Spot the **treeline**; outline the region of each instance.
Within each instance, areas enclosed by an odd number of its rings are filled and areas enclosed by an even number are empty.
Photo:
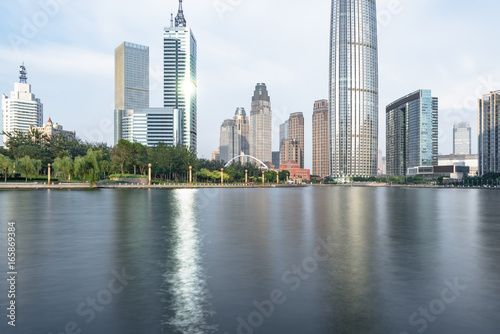
[[[175,182],[188,181],[189,167],[192,167],[193,179],[202,182],[215,182],[221,178],[220,168],[224,168],[224,162],[197,159],[195,152],[187,147],[177,146],[169,146],[163,143],[151,148],[138,143],[132,143],[125,140],[120,140],[115,147],[110,147],[103,143],[90,143],[79,140],[68,140],[61,136],[57,136],[49,138],[35,130],[28,133],[16,132],[10,133],[4,149],[0,149],[0,171],[6,182],[8,177],[18,178],[22,175],[26,182],[41,175],[47,175],[49,166],[51,163],[51,174],[60,180],[66,181],[79,180],[92,183],[108,178],[112,174],[121,174],[148,175],[148,165],[151,164],[153,178],[159,181],[170,181]],[[261,171],[256,165],[249,163],[244,164],[237,162],[224,170],[224,181],[244,181],[246,169],[250,182],[261,180]],[[264,178],[271,183],[276,180],[276,172],[267,172]],[[282,181],[286,180],[287,172],[282,172],[279,177]]]

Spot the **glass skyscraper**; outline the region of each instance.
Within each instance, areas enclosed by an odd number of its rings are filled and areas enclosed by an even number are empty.
[[[193,148],[196,152],[197,146],[197,81],[196,77],[197,69],[197,42],[190,27],[188,27],[183,13],[182,5],[182,1],[179,1],[179,10],[175,20],[172,20],[171,26],[164,29],[164,107],[168,107],[183,110],[183,135],[182,141],[183,145]]]
[[[471,154],[471,127],[470,123],[466,122],[461,122],[453,125],[453,154],[458,155],[467,155]]]
[[[356,0],[332,0],[330,60],[330,84],[329,99],[330,107],[331,173],[334,178],[341,179],[357,176],[377,176],[378,148],[378,59],[376,1]]]
[[[408,168],[424,166],[438,166],[438,98],[432,96],[430,90],[419,90],[403,97],[388,105],[386,109],[386,161],[387,175],[392,176],[406,176]]]
[[[484,95],[479,101],[479,136],[478,140],[479,160],[479,175],[484,175],[490,173],[500,173],[500,91],[495,91]]]

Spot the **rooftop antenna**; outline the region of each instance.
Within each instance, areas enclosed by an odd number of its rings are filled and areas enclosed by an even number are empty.
[[[186,23],[187,24],[183,13],[182,4],[182,0],[179,0],[179,8],[178,13],[175,19],[175,27],[186,27]]]
[[[18,82],[27,84],[27,73],[26,69],[24,65],[24,60],[22,64],[20,67],[20,78],[19,76],[20,81]]]
[[[173,21],[174,21],[173,17],[173,13],[171,13],[171,23],[170,27],[173,27]]]

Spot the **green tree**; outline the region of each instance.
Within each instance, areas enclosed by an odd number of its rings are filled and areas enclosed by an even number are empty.
[[[289,179],[290,173],[288,170],[283,170],[279,172],[279,180],[282,181],[286,181],[288,177]]]
[[[72,158],[68,156],[66,156],[62,158],[56,158],[53,164],[54,170],[58,173],[62,174],[68,181],[68,183],[71,179],[71,174],[73,171],[74,167],[74,163]]]
[[[102,159],[102,152],[99,150],[95,150],[89,149],[85,157],[79,157],[75,158],[74,166],[74,170],[77,175],[82,176],[84,184],[88,180],[92,188],[93,183],[99,179],[101,171],[100,162]]]
[[[16,169],[24,173],[26,179],[26,183],[28,182],[28,178],[32,179],[33,177],[37,176],[41,169],[42,164],[41,160],[35,159],[30,158],[29,156],[24,156],[26,157],[21,158],[16,161]]]
[[[121,174],[125,174],[125,166],[127,162],[132,160],[133,152],[133,144],[126,140],[122,139],[118,141],[116,146],[112,149],[111,154],[111,158],[114,163],[118,166],[120,166]]]
[[[7,182],[7,177],[9,172],[13,170],[13,161],[8,157],[2,154],[0,154],[0,172],[1,170],[4,174],[5,182]]]

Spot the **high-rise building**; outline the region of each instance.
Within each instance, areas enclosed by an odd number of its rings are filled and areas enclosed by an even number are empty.
[[[183,114],[183,145],[190,147],[197,151],[197,46],[197,42],[191,29],[187,24],[182,7],[182,0],[180,0],[178,13],[174,20],[171,21],[171,27],[164,27],[164,107],[172,108],[181,110]]]
[[[249,131],[250,125],[248,116],[247,116],[244,108],[241,107],[236,109],[235,115],[233,119],[236,123],[239,138],[239,151],[238,155],[250,155],[249,140]],[[248,161],[248,158],[243,158],[243,157],[239,160],[243,163]]]
[[[161,108],[149,108],[149,47],[128,42],[124,42],[115,49],[115,109],[114,113],[115,131],[114,141],[116,145],[120,139],[136,142],[152,147],[160,143],[165,143],[169,145],[178,145],[182,143],[182,115],[179,115],[179,110],[171,107]]]
[[[312,135],[313,139],[312,157],[313,175],[325,177],[330,175],[330,149],[329,151],[330,143],[329,139],[330,135],[329,128],[329,123],[328,100],[319,100],[314,103],[312,124]]]
[[[221,126],[220,133],[220,148],[219,146],[220,154],[219,159],[223,162],[227,163],[236,157],[240,155],[240,147],[241,149],[240,140],[240,136],[238,133],[238,128],[235,120],[229,119],[230,120],[225,120]]]
[[[280,151],[273,151],[272,154],[272,163],[274,167],[274,169],[278,169],[280,166]]]
[[[479,175],[481,176],[490,173],[500,173],[500,135],[499,131],[500,125],[500,91],[495,91],[484,95],[479,101],[479,141],[478,145],[479,161]]]
[[[432,97],[430,90],[418,90],[399,99],[387,106],[386,111],[386,154],[387,174],[390,176],[405,176],[409,168],[429,166],[436,166],[438,162],[438,98]]]
[[[27,83],[27,73],[24,64],[20,68],[20,73],[19,82],[14,84],[14,91],[12,91],[9,98],[5,93],[2,97],[2,133],[9,133],[17,130],[28,134],[30,126],[41,127],[43,120],[43,105],[40,99],[35,97],[35,96],[31,91],[31,85]],[[0,142],[0,146],[4,146],[8,139],[7,135],[2,135]]]
[[[471,127],[470,123],[466,122],[461,122],[453,125],[453,155],[471,155]]]
[[[284,140],[289,139],[289,120],[286,120],[284,123],[280,124],[280,130],[279,145],[280,149]]]
[[[330,86],[329,97],[330,109],[331,173],[333,177],[340,179],[349,178],[355,176],[377,176],[378,134],[378,61],[376,1],[354,0],[332,0],[331,39],[330,48]]]
[[[304,167],[304,117],[302,112],[297,112],[291,114],[289,118],[289,138],[296,141],[300,152],[298,158],[297,162],[302,170]]]
[[[257,83],[252,100],[252,104],[250,120],[250,155],[258,159],[263,162],[272,162],[272,115],[270,99],[265,83]]]

